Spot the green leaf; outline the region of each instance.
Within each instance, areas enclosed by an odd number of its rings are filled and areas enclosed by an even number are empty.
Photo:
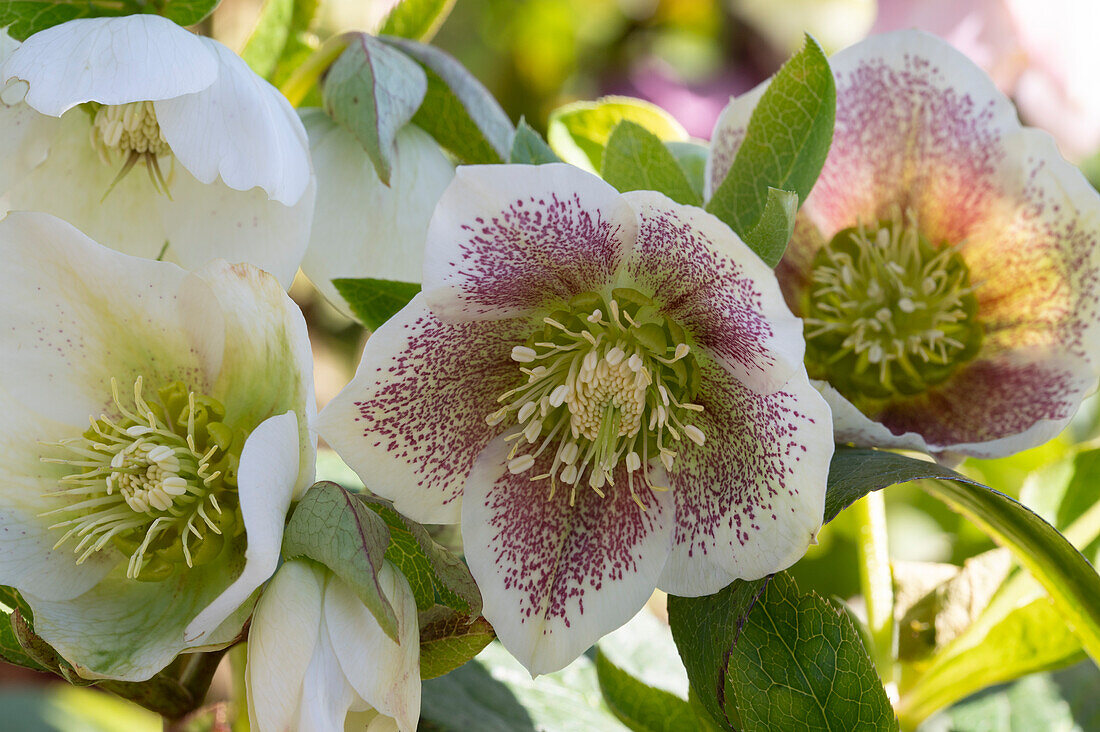
[[[320,7],[320,0],[293,0],[292,5],[292,14],[289,26],[289,33],[272,69],[265,76],[275,87],[281,87],[290,77],[318,48],[320,44],[316,35],[309,30]],[[297,107],[319,107],[323,104],[317,84],[311,84],[309,91],[304,99],[297,102]]]
[[[427,42],[435,35],[452,10],[455,0],[403,0],[393,8],[381,27],[379,34],[411,39],[416,41]]]
[[[692,142],[669,141],[664,143],[665,147],[671,152],[684,171],[693,190],[699,198],[703,199],[706,164],[710,149],[705,145]]]
[[[352,312],[365,327],[372,330],[376,329],[409,303],[421,289],[420,284],[378,279],[363,278],[361,279],[333,279],[333,283],[340,295],[344,298]]]
[[[645,101],[628,97],[610,96],[591,102],[578,102],[562,106],[552,111],[549,116],[547,138],[551,148],[566,162],[594,173],[602,169],[603,152],[614,129],[620,122],[631,121],[643,127],[663,141],[687,141],[687,131],[669,114],[657,106]]]
[[[536,165],[561,162],[560,158],[554,153],[542,138],[525,120],[521,119],[516,130],[509,159],[510,164],[532,164]]]
[[[605,700],[612,711],[627,727],[636,732],[676,732],[680,730],[690,731],[696,728],[694,714],[688,702],[671,693],[645,684],[612,663],[603,652],[597,650],[595,662],[598,680]]]
[[[493,96],[470,72],[451,56],[437,48],[405,39],[387,36],[379,39],[397,48],[418,62],[427,74],[427,92],[412,122],[430,134],[439,144],[450,151],[463,162],[468,164],[501,163],[508,159],[512,146],[515,131],[507,115]]]
[[[42,672],[50,671],[29,655],[22,647],[15,633],[12,623],[14,611],[18,611],[22,617],[29,619],[33,618],[29,607],[16,590],[6,586],[0,586],[0,610],[4,614],[0,619],[0,659],[12,664]]]
[[[496,637],[493,628],[484,618],[449,611],[426,623],[422,622],[420,632],[420,671],[422,680],[442,676],[463,665],[483,650]]]
[[[803,203],[820,173],[830,146],[834,126],[836,93],[834,79],[826,58],[818,43],[807,35],[805,47],[787,62],[771,81],[754,110],[747,127],[745,138],[727,175],[708,203],[707,210],[719,217],[743,238],[755,227],[766,210],[770,188],[794,192]]]
[[[800,595],[792,578],[782,573],[773,577],[760,598],[748,613],[731,650],[728,669],[743,730],[805,729],[810,730],[867,729],[898,729],[891,705],[856,629],[846,614],[838,611],[826,600],[815,594]]]
[[[294,18],[294,0],[265,0],[249,38],[241,52],[242,59],[261,77],[269,78],[290,38],[292,22]]]
[[[397,512],[390,502],[372,495],[362,494],[357,498],[381,517],[389,529],[390,542],[384,557],[397,567],[407,578],[412,588],[419,610],[427,610],[437,603],[472,616],[480,615],[482,605],[481,595],[467,566],[457,557],[434,541],[423,526]]]
[[[744,242],[766,263],[773,268],[777,266],[793,233],[799,200],[796,193],[769,187],[767,202],[761,216],[756,225],[744,233]]]
[[[749,582],[736,581],[714,595],[696,598],[669,597],[669,614],[673,635],[686,668],[691,685],[698,693],[700,702],[724,729],[736,728],[736,707],[729,702],[726,671],[727,655],[737,636],[738,625],[768,581],[763,579]],[[829,471],[823,521],[829,523],[844,509],[871,491],[922,478],[938,478],[967,481],[964,477],[935,463],[906,459],[899,462],[896,454],[864,449],[838,448],[834,453]]]
[[[626,729],[606,707],[599,693],[594,665],[587,656],[582,656],[564,669],[534,679],[500,644],[493,642],[475,659],[445,676],[425,681],[422,688],[421,729],[428,731],[464,732],[534,732],[538,731],[571,732],[616,732]]]
[[[673,155],[657,136],[636,123],[624,119],[615,127],[607,142],[602,161],[602,177],[621,192],[640,190],[651,190],[661,192],[678,203],[689,205],[701,205],[702,199],[692,188],[685,173]]]
[[[349,130],[363,146],[372,162],[380,180],[388,186],[396,147],[395,139],[400,128],[410,121],[425,98],[429,81],[420,66],[405,55],[367,34],[358,34],[327,72],[322,89],[325,110],[336,122]]]
[[[45,29],[74,19],[85,18],[123,16],[144,13],[159,14],[182,26],[192,25],[199,22],[214,10],[219,0],[157,0],[151,3],[144,0],[89,0],[81,2],[65,2],[57,0],[6,0],[0,3],[0,29],[7,25],[7,33],[16,40],[22,41],[31,35]]]
[[[377,575],[388,547],[390,536],[386,523],[366,507],[354,496],[335,483],[321,482],[311,487],[296,507],[284,532],[282,552],[286,560],[304,557],[320,563],[332,571],[349,585],[372,613],[385,633],[397,643],[397,618],[378,581]]]

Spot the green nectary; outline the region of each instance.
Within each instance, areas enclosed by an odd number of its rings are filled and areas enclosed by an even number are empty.
[[[827,381],[857,407],[875,401],[916,396],[945,381],[962,364],[974,357],[982,343],[982,328],[977,316],[978,307],[968,267],[957,248],[944,243],[936,247],[921,234],[912,215],[880,222],[876,228],[856,227],[840,230],[815,256],[810,283],[802,303],[807,345],[806,361],[810,377]]]
[[[121,397],[116,380],[111,380],[115,415],[92,418],[90,428],[80,437],[50,445],[64,453],[66,457],[45,456],[42,461],[75,467],[77,471],[61,478],[59,489],[49,494],[65,504],[46,514],[61,519],[50,527],[61,534],[55,548],[73,541],[78,565],[94,553],[112,547],[129,556],[126,576],[142,580],[162,580],[181,568],[208,564],[221,554],[227,543],[244,533],[236,490],[236,473],[246,434],[225,424],[225,407],[213,398],[188,390],[182,382],[169,383],[147,399],[140,376],[133,386],[132,399]]]
[[[524,382],[498,397],[503,406],[486,417],[490,425],[510,421],[519,428],[505,436],[515,443],[509,455],[509,470],[517,474],[531,469],[540,455],[549,450],[553,457],[548,472],[532,477],[536,480],[549,479],[551,497],[560,481],[571,490],[571,501],[582,479],[601,496],[605,485],[614,483],[614,471],[621,461],[626,464],[631,494],[645,508],[632,486],[635,471],[645,472],[651,458],[657,458],[669,469],[678,455],[677,443],[687,440],[701,445],[706,437],[691,419],[704,408],[691,402],[699,390],[700,372],[687,335],[680,325],[662,315],[653,300],[635,290],[623,287],[606,294],[583,292],[546,316],[525,343],[514,348],[511,356],[520,366]]]

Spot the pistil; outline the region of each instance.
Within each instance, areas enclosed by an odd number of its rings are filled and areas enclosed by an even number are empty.
[[[515,475],[530,471],[542,455],[550,455],[549,470],[531,479],[550,481],[549,499],[556,493],[558,481],[569,487],[571,506],[582,481],[603,498],[606,486],[614,487],[616,467],[625,463],[629,494],[644,510],[645,506],[634,486],[635,474],[653,489],[649,476],[650,459],[658,460],[670,470],[686,440],[701,445],[706,440],[702,430],[690,422],[690,416],[704,409],[690,401],[698,387],[698,367],[683,329],[660,315],[655,305],[640,292],[619,288],[607,298],[592,292],[576,296],[566,307],[543,318],[543,328],[511,352],[526,381],[498,397],[503,406],[486,417],[491,426],[508,421],[515,426],[504,438],[513,443],[507,468]]]

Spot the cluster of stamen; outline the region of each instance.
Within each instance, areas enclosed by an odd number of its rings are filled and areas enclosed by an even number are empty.
[[[651,457],[671,469],[685,440],[702,445],[705,434],[689,420],[704,408],[689,401],[698,390],[699,371],[682,327],[661,316],[650,299],[632,289],[616,289],[608,300],[594,292],[578,295],[564,308],[543,318],[542,327],[523,344],[513,348],[511,358],[519,364],[525,382],[498,397],[503,406],[486,417],[491,426],[510,420],[516,427],[504,439],[514,442],[509,454],[508,470],[515,475],[530,471],[543,454],[551,455],[546,471],[531,478],[550,481],[548,499],[554,496],[559,481],[570,489],[570,505],[575,501],[577,488],[584,482],[602,498],[605,485],[614,485],[616,467],[625,463],[631,497],[644,509],[634,484],[635,474],[652,489],[664,490],[649,479]]]
[[[808,366],[812,377],[827,380],[849,399],[857,402],[918,394],[947,379],[954,370],[977,352],[983,334],[976,318],[977,306],[967,267],[956,246],[934,246],[920,234],[912,212],[903,219],[899,214],[871,229],[862,225],[841,231],[816,254],[804,308]]]
[[[158,156],[166,156],[172,153],[158,122],[152,101],[140,101],[121,105],[104,105],[95,110],[91,132],[92,144],[105,164],[112,165],[117,157],[124,161],[119,173],[109,188],[107,193],[138,163],[144,163],[155,188],[168,195],[168,186],[158,161]]]
[[[115,416],[94,417],[84,436],[46,445],[67,454],[63,457],[45,456],[43,462],[65,465],[78,470],[61,478],[59,489],[48,494],[66,504],[45,514],[62,518],[49,528],[64,531],[54,548],[73,541],[78,565],[97,552],[112,546],[129,555],[126,577],[142,579],[163,579],[181,562],[190,567],[210,561],[220,552],[226,538],[238,528],[235,473],[242,439],[221,421],[225,410],[217,401],[189,391],[179,382],[159,390],[155,399],[145,400],[140,376],[134,384],[132,401],[121,398],[116,380],[111,381]]]

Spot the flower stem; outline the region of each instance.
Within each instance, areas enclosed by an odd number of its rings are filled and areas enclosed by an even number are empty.
[[[248,712],[245,677],[245,673],[247,657],[247,643],[242,642],[232,647],[228,652],[232,674],[232,719],[231,726],[232,732],[250,732],[250,724]]]
[[[321,76],[342,53],[356,34],[352,33],[344,33],[330,38],[310,55],[292,74],[283,84],[280,89],[283,94],[294,107],[298,107],[310,90]]]
[[[897,699],[897,681],[895,673],[896,637],[894,615],[893,579],[889,560],[884,499],[881,492],[873,491],[852,506],[858,526],[858,548],[860,583],[866,609],[867,621],[874,647],[870,651],[879,674],[892,701]]]

